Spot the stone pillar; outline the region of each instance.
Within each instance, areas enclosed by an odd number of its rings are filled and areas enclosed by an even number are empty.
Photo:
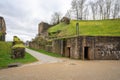
[[[63,55],[63,47],[64,49],[63,44],[63,40],[61,40],[61,55]]]
[[[80,59],[79,48],[79,43],[78,45],[79,41],[79,37],[76,37],[75,40],[75,49],[74,58],[76,59]]]

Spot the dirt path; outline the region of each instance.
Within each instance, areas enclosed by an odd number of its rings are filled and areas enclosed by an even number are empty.
[[[26,52],[27,52],[33,56],[41,62],[39,63],[49,63],[60,62],[61,60],[57,58],[46,55],[43,54],[36,51],[34,51],[30,49],[26,48]]]

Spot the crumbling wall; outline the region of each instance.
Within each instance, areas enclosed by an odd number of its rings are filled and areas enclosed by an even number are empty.
[[[78,45],[80,57],[80,59],[83,59],[84,61],[85,57],[85,48],[86,48],[90,49],[88,51],[87,59],[91,60],[94,59],[94,43],[95,45],[94,41],[94,37],[90,36],[79,36],[78,39],[79,37],[78,41]]]
[[[66,41],[65,52],[65,56],[70,58],[79,59],[79,54],[78,45],[77,41],[78,43],[78,38],[74,37],[70,38],[67,38]]]
[[[78,38],[74,37],[75,38],[71,38],[61,39],[53,40],[53,46],[52,44],[53,52],[56,53],[60,54],[66,57],[77,59],[79,59],[79,51],[77,46],[78,44],[76,42]]]
[[[115,37],[101,36],[103,37],[97,36],[78,36],[80,37],[65,38],[64,40],[62,39],[58,39],[53,41],[53,52],[56,53],[62,54],[63,56],[76,59],[83,59],[83,60],[87,58],[88,61],[89,60],[111,60],[120,59],[120,37]],[[87,57],[86,56],[87,53]]]
[[[111,60],[114,59],[120,59],[120,37],[95,37],[95,59],[101,59],[99,60],[104,59],[102,60],[107,59],[109,60],[110,58]]]
[[[0,17],[0,41],[5,41],[6,30],[6,26],[5,21],[3,17]]]
[[[52,46],[50,45],[46,45],[45,47],[45,51],[50,52],[52,52]]]
[[[32,48],[36,49],[40,49],[40,46],[34,42],[29,42],[29,47]]]
[[[66,24],[70,24],[70,19],[66,17],[63,17],[61,20],[61,22],[64,22]]]
[[[48,23],[42,22],[38,25],[39,30],[38,28],[38,33],[44,33],[50,26]]]
[[[52,52],[54,53],[61,54],[61,40],[57,39],[59,40],[53,40],[52,47]]]
[[[48,28],[50,28],[52,26],[47,23],[43,22],[41,22],[38,26],[38,36],[40,36],[44,38],[47,38],[48,36],[48,31],[47,33]]]

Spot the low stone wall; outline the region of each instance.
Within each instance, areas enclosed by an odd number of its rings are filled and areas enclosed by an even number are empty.
[[[42,46],[34,42],[29,42],[29,47],[32,48],[45,50],[45,46]]]
[[[45,45],[43,46],[38,44],[34,42],[29,42],[29,47],[31,48],[44,50],[49,52],[53,52],[53,48],[52,45]]]
[[[46,45],[45,47],[45,51],[50,52],[54,52],[52,50],[52,46],[50,45]]]

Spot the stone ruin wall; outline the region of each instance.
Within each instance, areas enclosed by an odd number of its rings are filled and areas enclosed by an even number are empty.
[[[54,53],[61,54],[61,47],[62,43],[61,45],[61,40],[54,40],[52,43],[52,52]]]
[[[88,57],[89,60],[113,60],[120,59],[120,37],[116,37],[100,36],[78,36],[80,37],[67,38],[63,40],[62,39],[54,40],[53,43],[53,51],[54,53],[58,53],[64,56],[76,59],[83,59],[84,61],[85,57],[85,48],[89,48]]]
[[[48,37],[48,31],[47,33],[48,28],[50,28],[52,26],[47,23],[43,22],[39,23],[41,24],[38,24],[38,36],[40,36],[44,38]]]
[[[74,37],[61,39],[57,39],[52,41],[52,45],[44,45],[44,47],[34,42],[30,44],[31,47],[39,49],[43,49],[49,52],[58,53],[56,54],[61,54],[63,56],[76,59],[82,59],[82,60],[86,59],[86,53],[87,55],[87,59],[92,60],[107,60],[120,59],[120,37],[114,37],[110,36],[112,37],[106,36],[77,36],[79,37]],[[47,36],[48,36],[46,30],[50,27],[52,27],[49,24],[42,22],[39,24],[38,35],[39,36],[46,38],[44,37]]]
[[[95,37],[95,59],[120,59],[120,37]]]
[[[6,30],[6,26],[5,21],[3,17],[0,17],[0,31],[2,34],[0,36],[0,41],[5,41]]]
[[[39,49],[45,50],[45,46],[39,45],[38,43],[34,42],[29,42],[29,46],[30,48]]]

